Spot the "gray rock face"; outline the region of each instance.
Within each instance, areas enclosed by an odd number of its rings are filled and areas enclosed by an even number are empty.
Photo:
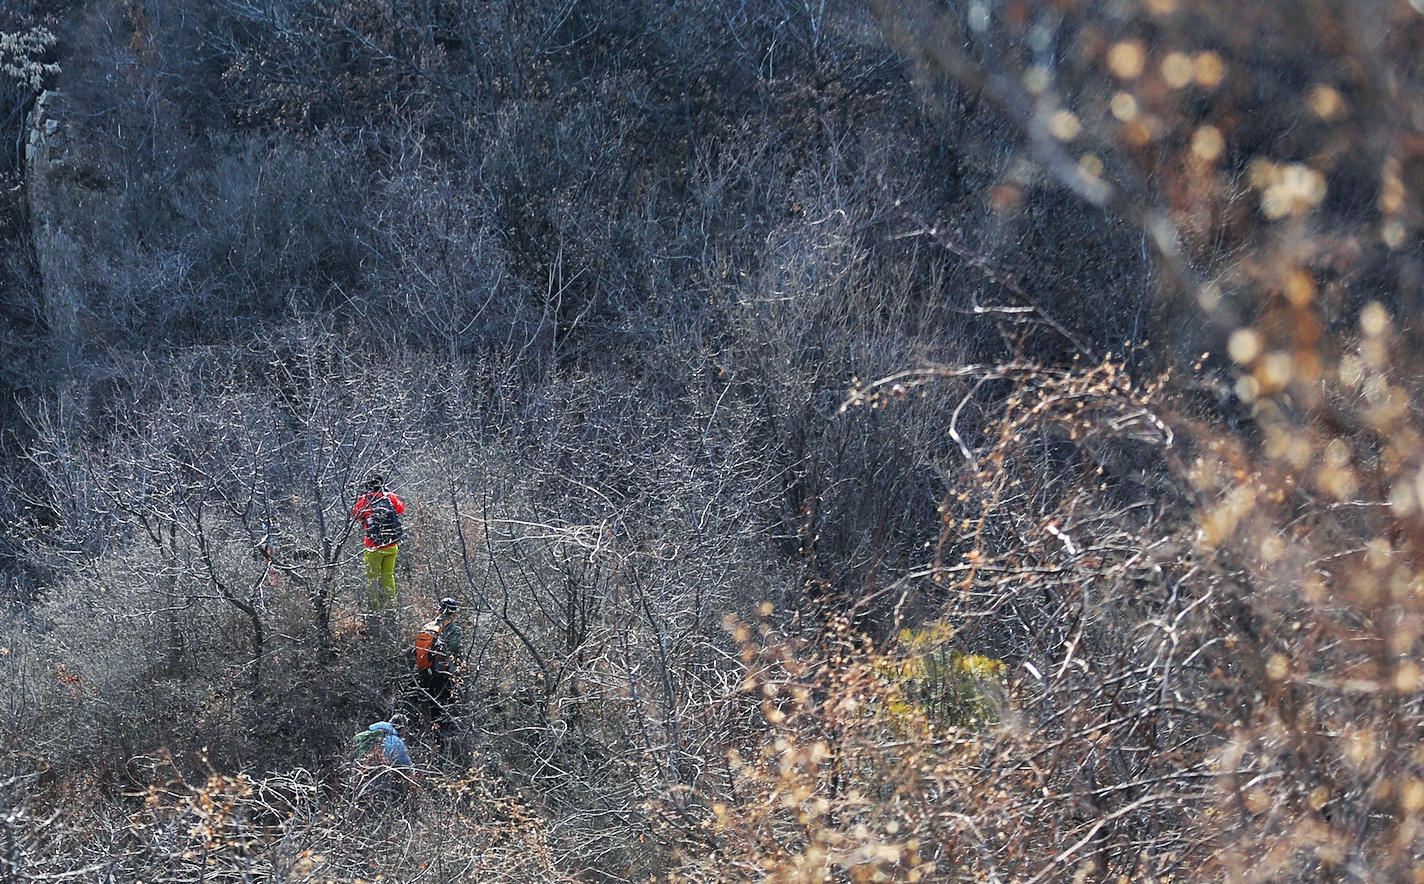
[[[24,144],[24,160],[27,168],[33,174],[37,166],[41,168],[47,167],[56,153],[62,152],[62,129],[58,115],[63,99],[62,93],[46,91],[39,95],[29,115]]]

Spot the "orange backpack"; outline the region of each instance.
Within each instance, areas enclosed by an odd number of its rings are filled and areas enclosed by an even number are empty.
[[[441,624],[433,620],[428,622],[414,640],[415,662],[417,669],[425,671],[442,666],[444,661],[447,656],[440,636]]]

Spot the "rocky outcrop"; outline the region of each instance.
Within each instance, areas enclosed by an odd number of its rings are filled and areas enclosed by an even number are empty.
[[[39,95],[30,111],[24,136],[24,161],[26,169],[32,174],[46,169],[55,153],[62,151],[63,145],[60,118],[63,93],[47,90]]]

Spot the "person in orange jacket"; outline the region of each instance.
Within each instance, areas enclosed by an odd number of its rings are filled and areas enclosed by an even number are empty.
[[[398,496],[386,489],[384,477],[377,473],[369,477],[351,512],[351,516],[361,524],[364,534],[364,555],[370,605],[373,612],[396,607],[397,599],[395,568],[399,544],[404,534],[400,517],[407,507]]]

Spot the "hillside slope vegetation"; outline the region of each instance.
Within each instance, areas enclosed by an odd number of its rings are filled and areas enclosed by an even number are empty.
[[[1424,426],[1419,316],[1424,275],[1424,9],[1412,0],[1354,2],[818,0],[480,0],[21,0],[0,8],[0,124],[16,149],[0,161],[0,285],[5,618],[0,619],[3,873],[7,880],[204,881],[1418,881],[1423,863]],[[353,501],[374,472],[406,503],[394,611],[371,611]],[[407,648],[447,597],[464,632],[457,701],[441,721],[416,692]],[[388,796],[351,735],[401,713],[414,766]]]

